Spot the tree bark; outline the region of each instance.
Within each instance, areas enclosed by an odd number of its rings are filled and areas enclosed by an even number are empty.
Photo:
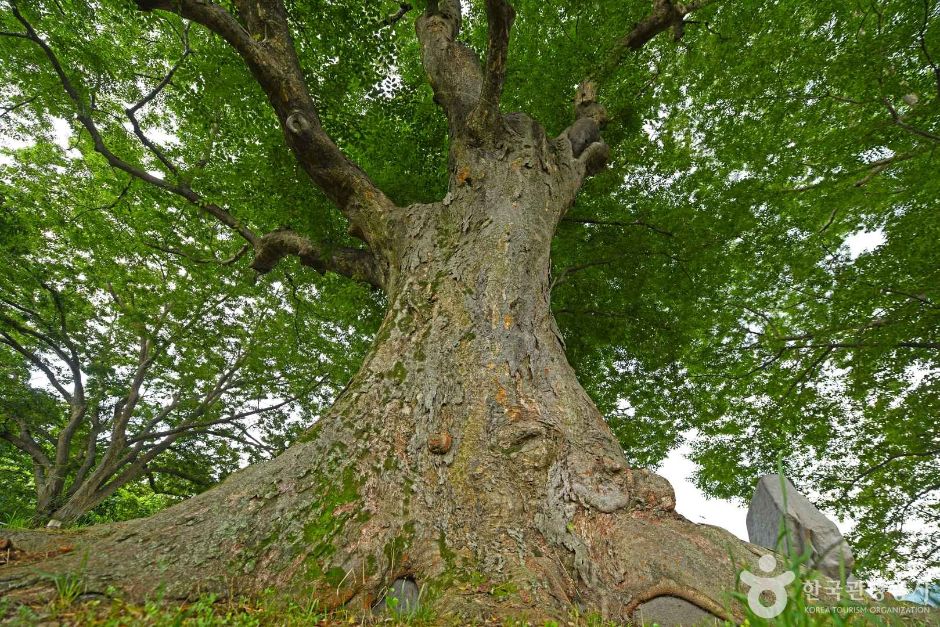
[[[403,208],[388,231],[388,309],[369,356],[330,411],[312,428],[305,439],[277,458],[239,471],[215,488],[147,519],[91,528],[69,538],[76,550],[41,566],[42,573],[78,571],[89,590],[103,593],[109,585],[138,600],[161,589],[166,598],[186,598],[202,592],[253,593],[269,587],[366,612],[378,604],[394,581],[409,578],[423,589],[421,602],[468,619],[496,615],[565,618],[574,606],[618,621],[656,617],[653,598],[675,597],[699,611],[727,617],[738,568],[753,562],[760,552],[720,529],[691,524],[675,513],[673,489],[660,476],[628,466],[619,444],[566,361],[563,342],[550,311],[550,245],[556,225],[573,200],[590,164],[590,155],[574,157],[568,137],[548,138],[540,126],[523,114],[502,115],[499,132],[477,146],[455,143],[450,191],[442,202]],[[32,567],[8,568],[0,573],[0,593],[28,595],[43,581]],[[37,542],[33,534],[12,541]]]

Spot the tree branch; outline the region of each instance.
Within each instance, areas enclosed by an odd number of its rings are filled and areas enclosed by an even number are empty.
[[[641,220],[636,220],[628,222],[620,221],[598,220],[594,219],[567,217],[562,218],[562,222],[566,222],[591,225],[598,225],[622,227],[643,227],[665,236],[674,237],[674,233]]]
[[[134,133],[138,138],[164,166],[171,173],[178,176],[178,169],[166,156],[161,149],[152,142],[143,131],[135,113],[154,99],[170,82],[180,66],[191,53],[189,45],[188,34],[189,25],[187,24],[183,31],[182,37],[184,48],[182,55],[160,82],[138,102],[126,109],[125,113],[131,122]]]
[[[258,236],[230,213],[218,205],[207,201],[186,184],[176,184],[153,175],[123,160],[109,149],[82,99],[78,90],[66,73],[63,66],[54,52],[19,11],[13,6],[14,15],[27,31],[22,37],[38,44],[50,62],[66,93],[77,109],[77,119],[91,136],[95,150],[104,157],[111,166],[127,173],[133,177],[183,198],[238,234],[256,250],[256,254],[264,248],[262,236]],[[352,273],[344,275],[359,280],[372,274],[351,263],[333,263],[324,259],[321,264],[324,269],[343,274],[345,269]],[[325,244],[317,244],[309,242],[308,255],[315,256],[315,250],[328,248]],[[165,85],[159,86],[149,94],[137,104],[142,106],[156,95]],[[237,31],[232,27],[232,37],[237,38]],[[243,45],[251,47],[256,42],[250,41]],[[374,280],[366,280],[373,285],[378,285]],[[210,14],[215,15],[215,11],[211,9]],[[208,5],[209,9],[216,5]]]
[[[934,74],[935,80],[937,97],[940,98],[940,66],[933,58],[927,46],[926,39],[926,35],[930,19],[930,14],[931,10],[929,0],[923,0],[924,17],[921,28],[919,29],[918,38],[920,47],[923,54]]]
[[[98,437],[101,432],[101,424],[97,417],[93,415],[91,421],[91,428],[87,437],[85,454],[81,465],[72,480],[67,495],[68,498],[80,487],[87,475],[94,466],[97,455]]]
[[[36,354],[26,348],[5,331],[0,330],[0,342],[11,347],[23,356],[46,376],[49,382],[69,405],[72,403],[73,397],[59,381],[57,377],[50,367]]]
[[[931,140],[935,142],[940,142],[940,136],[931,133],[915,127],[907,123],[904,118],[893,105],[888,98],[883,98],[883,102],[887,108],[895,125],[911,133]]]
[[[68,352],[62,349],[58,342],[50,336],[25,325],[6,315],[0,313],[0,323],[14,330],[20,334],[31,337],[39,341],[52,351],[64,362],[69,365],[71,358]]]
[[[6,429],[0,429],[0,437],[31,457],[35,463],[47,470],[51,469],[52,465],[51,461],[42,449],[21,423],[20,427],[21,435],[15,435]]]
[[[889,456],[881,462],[874,465],[859,473],[851,483],[853,485],[867,476],[886,466],[896,460],[911,457],[933,457],[940,456],[940,449],[933,449],[931,450],[906,452],[895,454]]]
[[[256,252],[251,267],[260,273],[267,273],[277,264],[280,259],[288,255],[296,255],[303,265],[311,267],[321,273],[330,270],[369,284],[380,289],[384,282],[373,254],[366,250],[347,247],[330,247],[316,243],[289,230],[282,230],[269,233],[260,238],[255,248]]]
[[[230,214],[216,205],[204,201],[201,196],[186,186],[177,185],[144,171],[140,168],[132,165],[121,159],[108,148],[78,90],[69,78],[57,56],[13,4],[12,11],[15,18],[27,29],[27,38],[40,46],[52,66],[66,93],[76,107],[76,117],[92,138],[95,150],[105,158],[110,165],[154,186],[182,197],[211,215],[219,221],[237,232],[248,241],[253,243],[258,238],[250,230],[243,226]]]
[[[50,294],[58,316],[59,333],[68,352],[68,356],[63,358],[69,367],[73,377],[73,395],[82,402],[85,396],[81,368],[81,360],[79,356],[77,347],[71,338],[68,330],[66,310],[60,292],[47,283],[40,281],[40,285]]]
[[[239,250],[229,257],[224,259],[198,257],[184,250],[170,246],[161,245],[155,242],[145,240],[143,243],[148,247],[170,254],[184,258],[194,263],[202,265],[209,264],[217,264],[222,266],[226,266],[234,264],[250,250],[252,250],[252,245],[249,243],[244,244]]]
[[[14,112],[18,109],[29,104],[38,98],[38,94],[26,99],[12,104],[3,108],[2,112],[0,112],[0,119],[1,119]],[[8,36],[15,35],[12,33],[1,33]]]
[[[477,55],[472,49],[457,40],[462,21],[460,0],[430,0],[427,9],[416,22],[416,32],[421,48],[421,60],[434,93],[435,102],[441,106],[447,116],[452,137],[458,136],[465,128],[469,114],[477,104],[483,84],[483,72]]]
[[[697,0],[686,4],[675,2],[671,0],[654,0],[652,12],[635,25],[632,30],[619,40],[611,52],[610,60],[599,69],[589,80],[602,81],[622,63],[628,55],[639,50],[657,35],[667,30],[672,29],[674,37],[677,41],[684,35],[684,19],[686,15],[712,4],[718,0]]]
[[[291,36],[285,9],[280,0],[240,0],[237,4],[247,28],[243,27],[223,6],[204,0],[137,0],[138,8],[145,11],[160,10],[174,13],[201,24],[224,39],[238,52],[265,93],[280,122],[288,145],[307,174],[351,222],[352,232],[380,251],[386,243],[389,214],[396,207],[358,166],[348,159],[322,128],[318,112],[308,91]]]
[[[400,3],[400,9],[382,19],[378,24],[379,28],[382,28],[394,25],[399,21],[413,8],[411,4],[407,3]]]

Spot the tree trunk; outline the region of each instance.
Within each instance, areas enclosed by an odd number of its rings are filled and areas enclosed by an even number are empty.
[[[99,494],[87,489],[83,483],[75,493],[70,496],[58,507],[48,515],[46,522],[49,527],[58,527],[75,523],[81,517],[102,503],[111,494]]]
[[[217,487],[151,518],[89,529],[79,537],[74,553],[42,566],[44,571],[76,569],[86,559],[83,574],[90,589],[102,592],[111,584],[135,599],[154,593],[160,585],[166,597],[185,597],[201,592],[254,592],[271,587],[368,612],[396,580],[411,579],[423,590],[421,602],[466,617],[525,613],[531,618],[567,616],[574,606],[617,620],[658,616],[654,597],[679,597],[686,610],[726,616],[738,568],[752,562],[760,553],[718,528],[693,525],[674,512],[673,490],[662,477],[627,465],[620,446],[567,363],[561,338],[550,311],[550,244],[556,224],[573,200],[583,173],[572,172],[569,142],[547,139],[542,128],[523,115],[506,116],[509,140],[485,151],[459,147],[450,191],[442,203],[410,206],[406,211],[386,279],[389,307],[370,354],[328,414],[316,424],[305,439],[277,458],[239,471]],[[35,579],[27,568],[0,573],[0,588],[25,590]]]

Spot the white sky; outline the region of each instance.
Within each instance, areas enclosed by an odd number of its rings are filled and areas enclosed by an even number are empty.
[[[676,508],[678,513],[696,523],[705,523],[722,527],[744,540],[748,539],[745,521],[747,508],[731,501],[706,497],[703,492],[693,485],[690,479],[695,469],[695,465],[688,457],[692,447],[686,443],[672,451],[656,472],[671,482],[676,494]]]

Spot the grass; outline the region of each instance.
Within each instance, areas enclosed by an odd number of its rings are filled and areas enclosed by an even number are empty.
[[[51,577],[55,587],[57,595],[56,602],[65,607],[70,607],[84,591],[84,586],[80,577],[73,574],[65,574]]]
[[[190,603],[163,602],[156,600],[142,604],[132,604],[117,600],[96,599],[78,602],[83,587],[73,579],[62,579],[56,586],[58,597],[43,605],[14,607],[0,598],[0,622],[25,627],[43,623],[87,627],[259,627],[266,626],[289,627],[357,625],[392,625],[399,626],[462,625],[455,619],[435,614],[429,605],[411,615],[398,614],[393,611],[365,618],[340,610],[325,610],[314,603],[302,604],[271,592],[248,599],[220,600],[210,594]],[[880,627],[937,624],[940,613],[903,614],[920,608],[900,602],[868,605],[847,599],[826,605],[815,603],[804,594],[803,579],[788,586],[788,602],[784,612],[771,620],[763,619],[749,611],[742,624],[750,626],[803,627],[818,625],[837,627],[860,626]],[[537,623],[546,627],[610,627],[616,625],[595,615],[584,615],[573,609],[566,620]],[[511,627],[536,627],[525,620],[502,619],[484,624]],[[746,595],[740,594],[737,599],[747,608]],[[733,623],[725,622],[722,627],[730,627]]]
[[[17,510],[7,513],[5,517],[0,522],[0,528],[15,530],[24,530],[32,528],[30,515],[25,512]]]

